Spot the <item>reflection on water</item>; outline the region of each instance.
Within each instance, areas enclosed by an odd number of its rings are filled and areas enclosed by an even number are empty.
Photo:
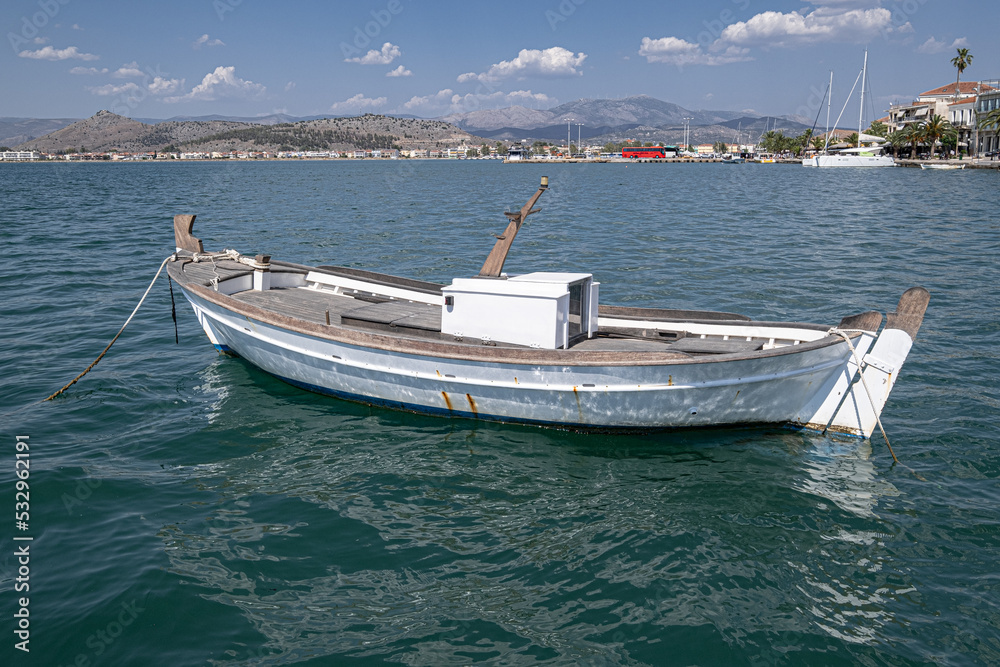
[[[203,391],[220,397],[207,408],[215,432],[233,437],[242,430],[246,441],[227,458],[185,472],[215,499],[203,522],[164,526],[160,534],[173,572],[200,587],[204,598],[238,610],[248,621],[247,635],[218,661],[253,664],[286,664],[311,657],[342,655],[425,665],[456,664],[479,660],[571,664],[658,664],[681,641],[678,658],[704,662],[706,645],[716,645],[722,662],[730,649],[773,646],[775,637],[786,637],[796,651],[829,650],[829,638],[875,647],[907,587],[886,557],[882,527],[874,511],[880,498],[897,492],[876,474],[867,443],[841,442],[785,431],[713,431],[634,436],[592,436],[393,413],[309,395],[261,376],[238,361],[227,361],[221,378],[205,372]],[[231,395],[217,394],[213,378],[234,385]],[[777,649],[762,648],[768,662],[783,654]],[[288,437],[284,427],[293,422],[298,430]]]
[[[804,492],[813,494],[829,500],[842,509],[863,518],[874,516],[874,510],[880,498],[887,496],[895,496],[899,493],[892,484],[877,478],[872,460],[872,441],[830,439],[817,437],[812,447],[803,460],[804,469],[808,476],[795,487]]]
[[[830,545],[819,552],[830,559],[845,558],[843,562],[834,559],[835,566],[853,566],[856,570],[846,576],[830,570],[829,561],[821,560],[810,568],[798,566],[804,579],[798,589],[813,602],[809,610],[816,618],[817,625],[834,637],[852,643],[877,642],[880,628],[895,620],[890,608],[892,600],[916,591],[912,586],[897,583],[887,586],[881,575],[887,561],[885,539],[892,537],[877,530],[842,526],[837,530],[821,536]],[[818,438],[802,460],[805,477],[796,485],[796,489],[830,501],[843,510],[863,519],[876,518],[875,510],[881,498],[899,495],[898,490],[890,483],[877,477],[872,459],[871,441]]]

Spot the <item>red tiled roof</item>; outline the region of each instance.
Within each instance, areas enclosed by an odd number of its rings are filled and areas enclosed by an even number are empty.
[[[994,90],[992,87],[985,84],[979,84],[974,81],[965,81],[960,83],[959,88],[959,94],[970,95],[974,94],[978,84],[981,92],[989,90]],[[921,93],[920,97],[936,95],[955,95],[955,84],[952,83]]]
[[[971,96],[959,100],[956,102],[950,103],[949,106],[965,104],[974,102],[976,98],[975,96]]]

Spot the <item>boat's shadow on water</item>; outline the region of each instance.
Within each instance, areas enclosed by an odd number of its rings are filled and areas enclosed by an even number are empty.
[[[233,642],[218,662],[283,663],[294,657],[347,656],[381,660],[407,653],[414,664],[445,664],[473,660],[523,661],[539,658],[570,664],[589,656],[607,664],[660,663],[664,646],[678,646],[686,661],[705,661],[705,645],[715,645],[718,661],[730,660],[733,650],[772,645],[776,636],[788,636],[801,646],[865,645],[877,639],[898,605],[876,514],[879,498],[893,491],[877,474],[868,444],[773,428],[690,430],[630,435],[585,433],[424,416],[357,404],[304,392],[236,360],[222,359],[202,371],[198,391],[206,396],[197,441],[215,440],[220,446],[176,451],[179,467],[205,495],[206,519],[161,528],[170,572],[218,607],[218,622]],[[805,572],[798,564],[810,550],[826,550],[830,558],[822,570]],[[874,564],[867,574],[857,572],[858,557]],[[790,590],[795,603],[768,592]]]

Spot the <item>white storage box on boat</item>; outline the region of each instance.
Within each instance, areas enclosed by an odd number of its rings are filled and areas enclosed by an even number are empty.
[[[599,283],[593,282],[592,273],[553,273],[537,272],[506,278],[478,278],[456,279],[442,290],[446,300],[442,311],[441,332],[456,336],[503,342],[545,349],[567,348],[578,336],[592,337],[597,332],[598,295]]]

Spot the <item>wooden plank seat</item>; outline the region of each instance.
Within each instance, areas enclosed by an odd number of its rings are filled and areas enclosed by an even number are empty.
[[[441,332],[441,307],[420,303],[394,300],[380,303],[372,303],[342,312],[341,321],[342,325],[366,326],[374,324],[389,327],[399,327]]]
[[[762,340],[755,340],[749,341],[742,339],[721,340],[717,339],[705,339],[693,337],[683,337],[669,344],[669,350],[694,354],[727,354],[748,353],[762,349],[766,341]]]

